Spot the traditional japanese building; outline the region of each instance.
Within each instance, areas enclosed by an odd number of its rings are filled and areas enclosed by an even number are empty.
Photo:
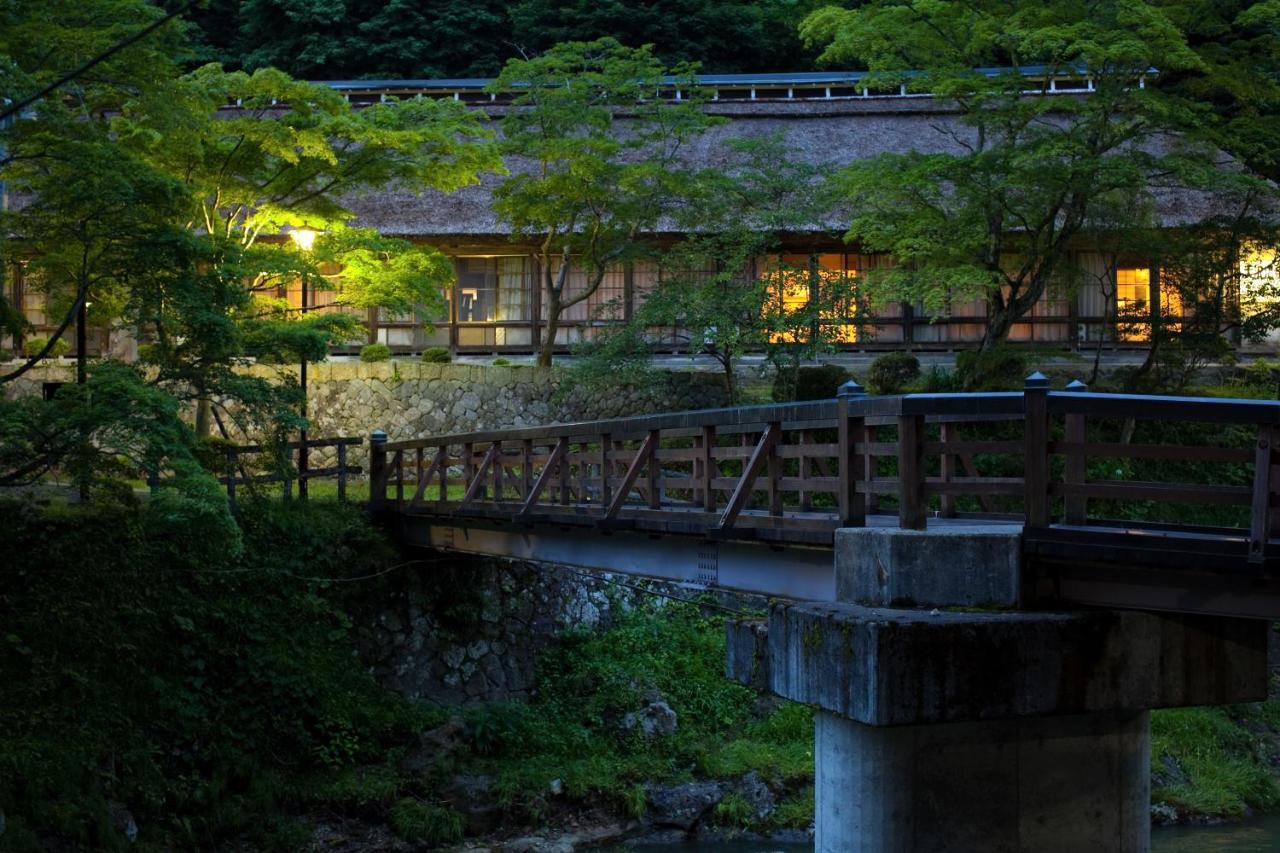
[[[348,200],[357,225],[436,246],[453,258],[457,278],[446,293],[447,317],[398,316],[367,311],[368,338],[405,353],[442,345],[462,353],[526,353],[534,351],[544,317],[535,248],[514,237],[494,213],[490,199],[501,177],[486,174],[480,183],[452,193],[381,193]],[[697,82],[712,93],[705,110],[726,120],[690,142],[686,156],[699,166],[724,165],[730,158],[729,139],[780,137],[793,157],[811,165],[837,167],[885,152],[960,152],[958,141],[969,131],[943,100],[901,89],[870,89],[863,73],[831,72],[758,75],[703,75]],[[1012,340],[1070,349],[1141,347],[1150,333],[1140,318],[1159,281],[1146,258],[1104,256],[1082,240],[1074,257],[1072,281],[1050,289],[1010,335]],[[928,313],[921,304],[868,300],[829,320],[842,326],[842,347],[852,350],[969,348],[983,338],[987,308],[984,301],[956,301],[941,312]],[[618,263],[595,294],[566,313],[558,337],[565,348],[605,324],[625,320],[658,282],[661,273],[652,262]],[[504,96],[486,92],[489,79],[327,82],[357,106],[392,98],[425,97],[456,99],[498,118],[508,108]],[[800,266],[814,264],[827,274],[857,276],[870,268],[893,263],[891,258],[860,252],[842,240],[846,221],[819,222],[788,237],[780,260]],[[1170,228],[1200,220],[1213,202],[1202,194],[1170,190],[1157,195],[1159,222]],[[39,293],[23,292],[20,275],[9,286],[38,330],[47,325]],[[1048,81],[1046,97],[1088,97],[1092,86],[1087,79],[1057,78]],[[687,344],[677,330],[655,330],[655,337],[675,350]],[[1163,313],[1175,317],[1183,310],[1174,292],[1163,294]],[[804,287],[789,289],[784,299],[805,299]],[[1029,84],[1038,91],[1045,80],[1028,71]],[[654,233],[655,244],[673,240],[678,234]],[[760,258],[757,274],[780,259]],[[324,305],[333,295],[320,292],[312,304]],[[669,97],[682,97],[674,82]],[[284,294],[297,303],[296,288]]]

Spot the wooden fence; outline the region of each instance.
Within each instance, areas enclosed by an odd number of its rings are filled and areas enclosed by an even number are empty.
[[[866,396],[854,382],[845,385],[836,399],[461,434],[392,442],[376,431],[371,442],[371,504],[373,508],[451,518],[487,518],[508,523],[549,523],[829,544],[832,529],[875,522],[922,530],[932,519],[1013,520],[1029,528],[1170,528],[1245,540],[1249,561],[1260,562],[1277,532],[1280,479],[1273,450],[1280,424],[1280,402],[1092,393],[1079,382],[1057,392],[1037,372],[1020,392]],[[1203,523],[1196,506],[1222,507],[1214,524]],[[1163,466],[1163,479],[1136,478],[1154,463]]]
[[[305,500],[307,496],[307,485],[310,480],[332,477],[337,478],[337,497],[339,501],[345,500],[349,476],[363,472],[361,467],[347,464],[348,447],[362,444],[363,439],[353,437],[318,439],[287,443],[284,447],[286,454],[296,454],[296,465],[289,459],[281,460],[283,464],[274,465],[279,469],[262,473],[252,473],[249,459],[273,452],[278,448],[259,445],[228,445],[225,449],[224,475],[218,480],[227,487],[228,500],[234,510],[236,503],[238,486],[271,483],[282,483],[285,500],[292,499],[295,480],[298,485],[299,497]],[[308,462],[311,451],[330,447],[336,448],[336,464],[322,468],[312,468]]]

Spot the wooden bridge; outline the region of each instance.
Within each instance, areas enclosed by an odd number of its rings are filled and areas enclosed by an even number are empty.
[[[1058,392],[1037,372],[1020,392],[868,396],[851,381],[831,400],[710,410],[394,441],[375,431],[370,449],[371,507],[390,519],[408,544],[560,563],[812,600],[833,599],[831,547],[837,528],[882,525],[918,530],[936,526],[1019,525],[1023,532],[1023,577],[1029,600],[1280,618],[1276,571],[1280,564],[1280,477],[1274,447],[1280,424],[1280,402],[1094,393],[1078,381]]]

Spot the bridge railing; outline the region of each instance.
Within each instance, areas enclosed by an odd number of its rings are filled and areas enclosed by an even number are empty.
[[[1033,373],[1022,392],[867,396],[851,382],[832,400],[722,409],[452,435],[393,442],[376,433],[371,446],[371,502],[375,507],[436,516],[491,518],[506,523],[544,522],[808,542],[829,542],[832,529],[895,514],[900,527],[922,529],[934,518],[977,518],[1014,520],[1028,526],[1115,527],[1117,522],[1156,525],[1165,509],[1207,504],[1227,509],[1216,532],[1245,538],[1250,559],[1260,560],[1277,531],[1277,473],[1272,449],[1280,426],[1280,402],[1091,393],[1080,383],[1052,392],[1045,377]],[[1161,480],[1137,479],[1153,461],[1165,466]],[[1220,429],[1187,432],[1189,424],[1217,424]],[[1142,421],[1161,425],[1153,442],[1150,428],[1134,429]]]
[[[285,500],[292,499],[294,482],[298,483],[299,496],[305,501],[307,494],[306,484],[313,479],[336,478],[336,496],[339,501],[345,501],[349,478],[362,472],[361,467],[348,463],[348,447],[361,445],[364,441],[358,437],[338,437],[289,442],[280,447],[229,444],[224,446],[223,475],[218,479],[226,488],[230,506],[235,509],[237,501],[237,487],[264,484],[281,483]],[[310,467],[309,456],[312,451],[321,451],[332,448],[336,457],[334,464],[320,468]],[[282,449],[286,458],[282,460],[270,458]],[[258,470],[264,460],[268,462],[266,471]],[[290,463],[296,458],[296,465]]]

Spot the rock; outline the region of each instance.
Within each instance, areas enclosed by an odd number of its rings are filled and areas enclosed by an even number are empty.
[[[752,807],[754,820],[759,821],[766,819],[774,812],[776,803],[773,793],[761,778],[758,772],[753,770],[744,775],[739,781],[737,787],[737,793]]]
[[[1152,823],[1156,825],[1172,825],[1178,822],[1178,813],[1176,808],[1167,803],[1162,802],[1152,803],[1150,810]]]
[[[1151,784],[1153,788],[1159,788],[1186,784],[1190,781],[1175,758],[1166,753],[1159,756],[1160,769],[1152,774]]]
[[[437,761],[452,754],[464,746],[465,728],[461,718],[455,717],[444,724],[436,728],[420,734],[417,746],[409,751],[399,764],[400,771],[411,774],[420,774],[428,770]]]
[[[501,824],[502,810],[497,802],[493,790],[496,778],[488,775],[474,775],[463,774],[454,777],[441,792],[444,799],[467,819],[467,835],[480,836],[497,830]]]
[[[730,787],[725,783],[711,780],[702,780],[673,786],[659,785],[650,785],[645,788],[650,818],[656,826],[673,826],[688,830],[695,826],[707,812],[722,800]]]
[[[138,828],[133,816],[124,804],[110,800],[108,804],[109,818],[114,829],[121,834],[132,844],[136,841],[138,834]]]
[[[481,639],[473,642],[467,647],[467,655],[472,659],[479,659],[489,652],[489,645],[485,640]]]
[[[564,790],[563,781],[559,778],[551,780],[548,787],[549,793],[554,796],[560,796]]]
[[[493,848],[502,853],[574,853],[576,837],[568,836],[554,839],[550,839],[536,836],[530,836],[511,840]]]
[[[634,839],[630,842],[639,848],[652,847],[663,847],[679,845],[687,840],[687,832],[677,829],[666,829],[646,834]]]
[[[453,669],[460,667],[465,659],[466,653],[466,649],[460,646],[456,646],[450,648],[443,653],[442,657],[446,664]]]
[[[622,720],[622,728],[627,731],[633,730],[638,726],[646,739],[671,736],[677,730],[678,716],[665,700],[660,697],[651,701],[639,713],[627,713]]]

